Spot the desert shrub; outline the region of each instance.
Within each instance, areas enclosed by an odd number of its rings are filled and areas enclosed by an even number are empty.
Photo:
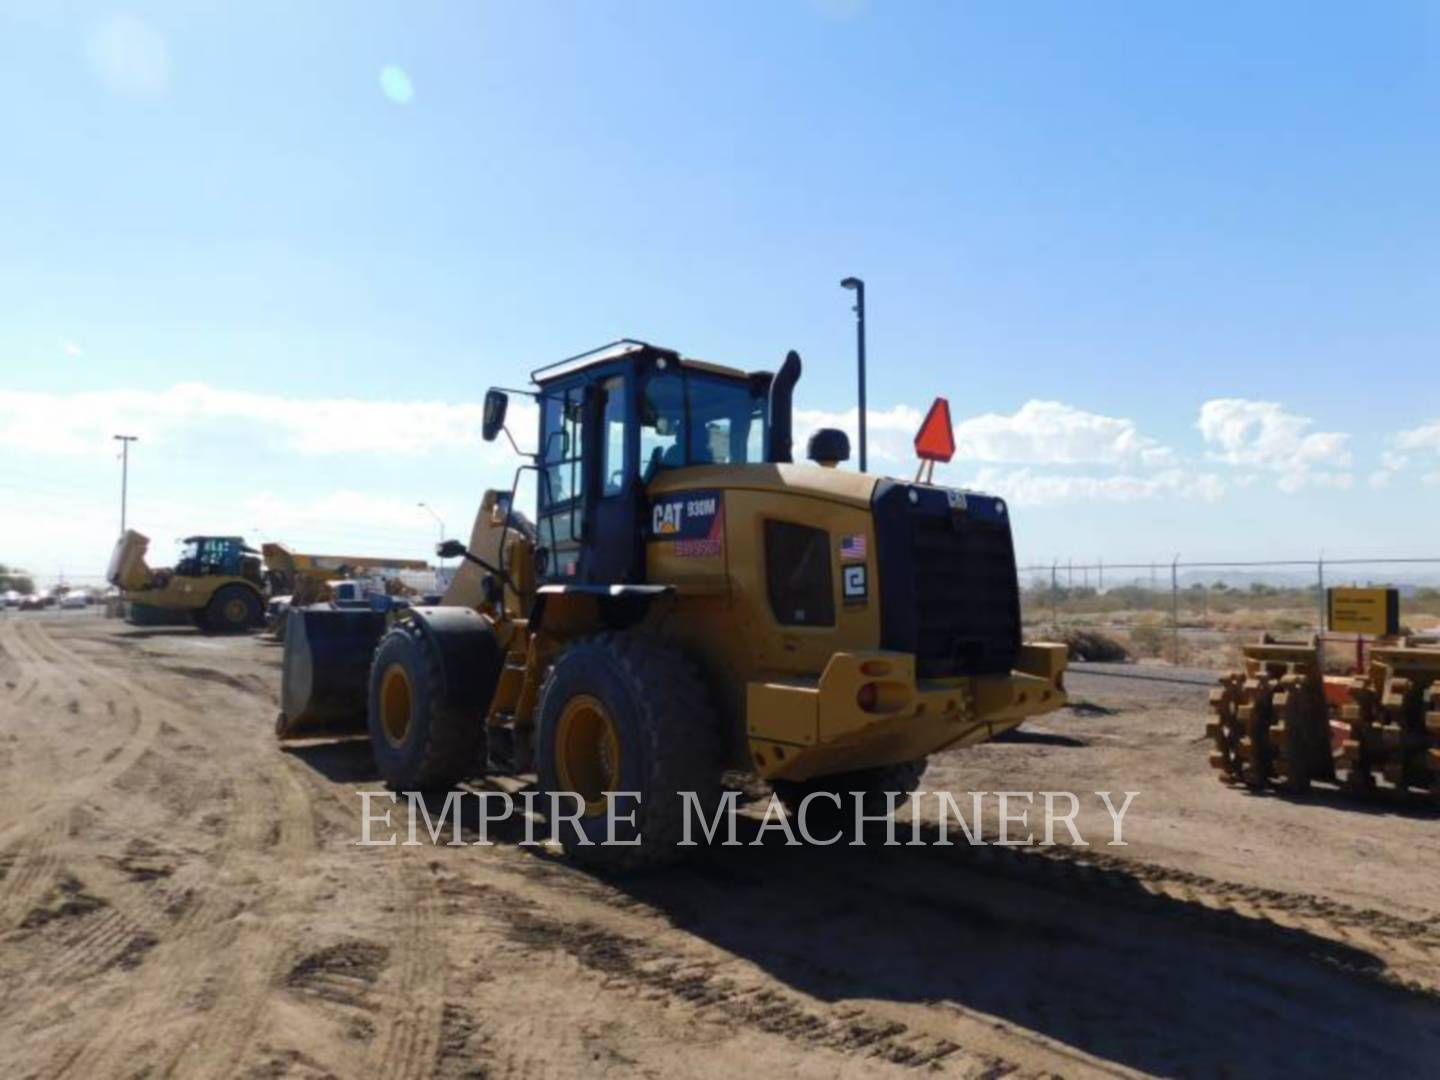
[[[1129,652],[1121,642],[1098,631],[1081,629],[1071,629],[1064,632],[1063,639],[1068,648],[1068,657],[1073,660],[1097,662],[1122,662],[1129,659]]]
[[[1152,657],[1161,657],[1171,636],[1164,626],[1154,622],[1147,621],[1133,628],[1130,634],[1132,647],[1138,655]]]

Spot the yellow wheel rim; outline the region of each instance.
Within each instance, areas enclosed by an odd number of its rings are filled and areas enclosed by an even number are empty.
[[[382,677],[379,699],[381,727],[387,742],[396,747],[403,745],[411,727],[412,697],[411,683],[407,672],[400,663],[392,663],[385,671]]]
[[[617,729],[607,707],[592,695],[577,695],[566,703],[558,721],[555,738],[555,755],[559,784],[562,789],[574,792],[583,799],[585,816],[603,814],[606,807],[604,792],[618,790],[621,756]]]
[[[246,619],[247,611],[247,606],[243,600],[236,598],[228,601],[225,607],[226,619],[233,624],[241,623]]]

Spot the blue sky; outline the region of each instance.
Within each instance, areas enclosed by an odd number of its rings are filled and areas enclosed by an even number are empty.
[[[628,333],[743,366],[773,366],[793,346],[807,359],[799,397],[810,424],[853,407],[853,325],[839,277],[860,274],[869,283],[872,421],[882,470],[905,473],[909,426],[937,392],[951,398],[962,454],[942,475],[1010,495],[1023,559],[1416,554],[1440,550],[1440,201],[1440,8],[1435,3],[1207,5],[795,2],[782,3],[0,4],[0,207],[0,559],[44,572],[99,573],[115,531],[118,472],[109,433],[137,429],[130,519],[165,551],[181,532],[236,530],[308,547],[412,553],[434,538],[421,498],[462,533],[484,487],[507,482],[514,463],[473,436],[474,407],[490,383],[515,384],[534,364]]]

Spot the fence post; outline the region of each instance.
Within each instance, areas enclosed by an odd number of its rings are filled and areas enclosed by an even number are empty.
[[[1172,636],[1173,640],[1173,662],[1177,667],[1180,663],[1180,635],[1178,617],[1178,565],[1180,556],[1177,552],[1172,562],[1171,591]]]
[[[1059,631],[1058,612],[1058,559],[1052,562],[1052,624],[1055,628],[1057,635]]]

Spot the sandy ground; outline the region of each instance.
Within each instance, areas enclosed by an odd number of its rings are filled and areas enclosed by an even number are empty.
[[[668,874],[607,882],[534,847],[359,848],[359,790],[379,790],[364,742],[319,742],[283,752],[272,738],[280,649],[255,638],[214,639],[186,630],[132,628],[84,611],[0,616],[0,876],[0,1076],[846,1076],[1423,1074],[1440,1061],[1440,826],[1430,810],[1362,807],[1326,795],[1301,803],[1225,790],[1206,769],[1203,687],[1073,673],[1076,707],[1029,725],[1011,740],[936,758],[923,787],[955,791],[1072,789],[1083,796],[1078,826],[1092,848],[785,847],[779,842],[719,850]],[[1139,792],[1125,820],[1126,847],[1115,847],[1098,790]]]

